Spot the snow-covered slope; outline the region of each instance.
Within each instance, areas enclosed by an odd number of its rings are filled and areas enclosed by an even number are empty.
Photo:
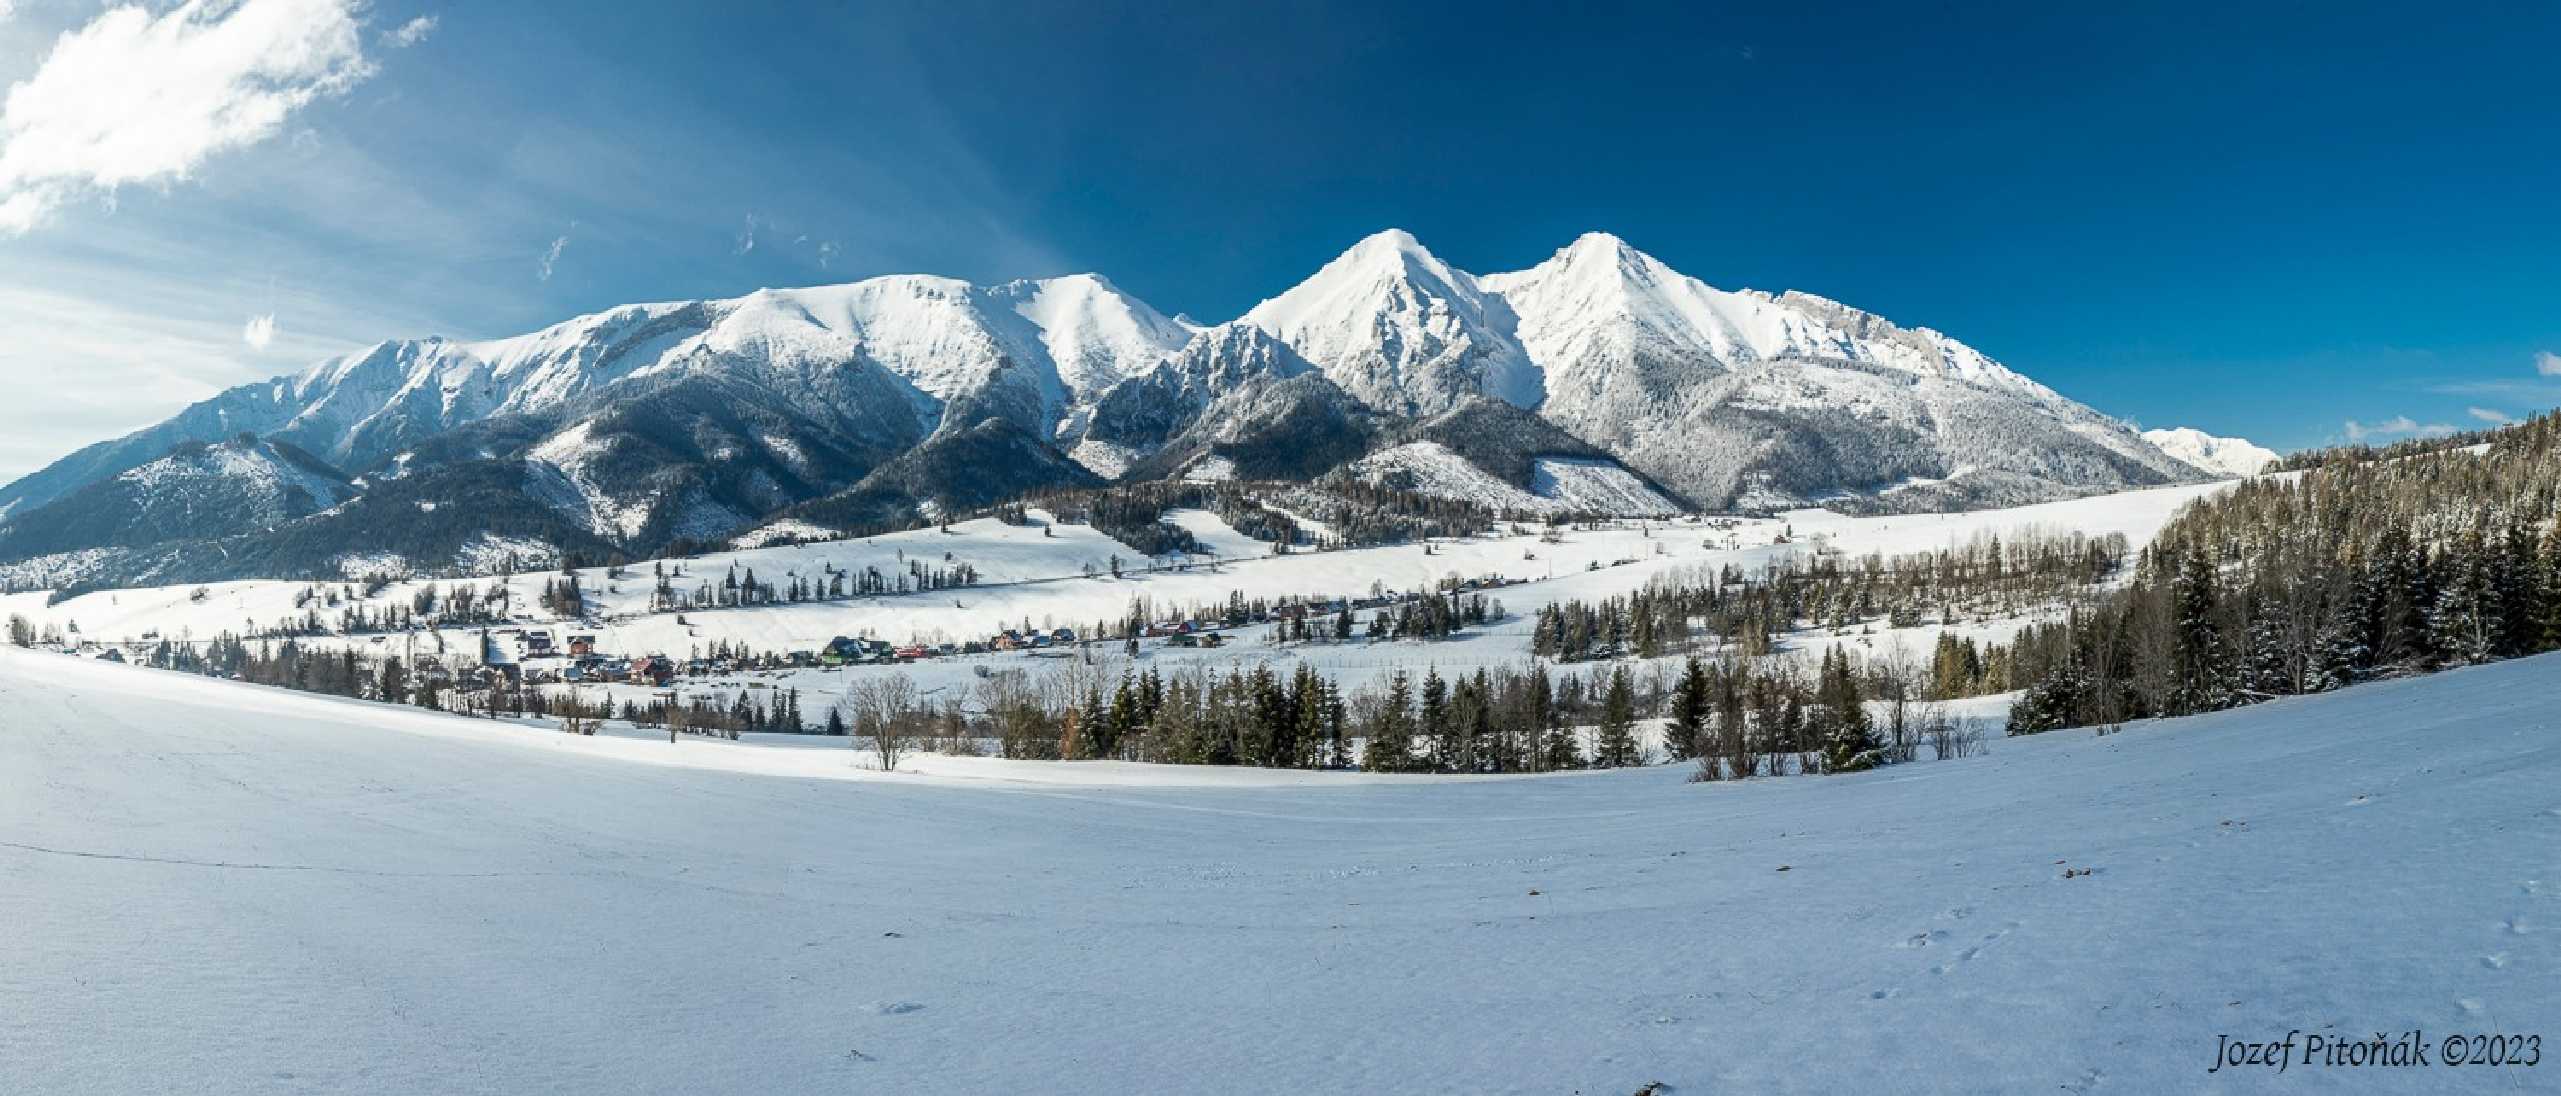
[[[1491,508],[1537,514],[1571,513],[1637,516],[1675,514],[1685,509],[1613,462],[1571,457],[1534,457],[1533,482],[1527,487],[1517,486],[1492,475],[1440,442],[1426,440],[1406,443],[1372,453],[1349,466],[1345,472],[1373,484],[1440,497],[1468,500]]]
[[[1680,767],[1531,779],[1406,778],[929,758],[921,767],[958,776],[878,775],[840,744],[586,737],[0,649],[0,768],[13,792],[0,798],[0,1060],[24,1092],[1300,1092],[1671,1093],[2437,1091],[2455,1082],[2528,1092],[2550,1068],[2319,1068],[2207,1072],[2221,1039],[2561,1031],[2561,893],[2549,852],[2561,835],[2561,754],[2547,698],[2561,687],[2561,658],[2493,665],[2125,730],[1994,742],[1988,756],[1848,776],[1691,785]]]
[[[1933,329],[1900,327],[1871,314],[1810,294],[1718,291],[1609,236],[1594,232],[1526,271],[1486,276],[1479,284],[1509,303],[1525,351],[1545,375],[1544,416],[1704,505],[1778,506],[1843,494],[1867,494],[1896,509],[2014,503],[2084,492],[2175,481],[2191,474],[2124,428]],[[1882,495],[1884,488],[1917,479],[1937,483],[1929,498]]]
[[[89,481],[146,463],[179,442],[219,440],[245,431],[282,437],[356,474],[373,472],[432,437],[498,416],[551,415],[595,404],[629,383],[686,374],[709,375],[791,395],[815,418],[874,431],[883,403],[911,405],[914,421],[928,431],[958,408],[969,425],[994,413],[1045,435],[1112,383],[1146,369],[1186,341],[1191,331],[1091,274],[982,287],[944,277],[886,276],[847,285],[761,291],[735,299],[634,305],[576,318],[526,335],[482,342],[431,338],[388,342],[282,377],[225,392],[152,429],[89,449],[0,491],[0,506],[29,508]]]
[[[231,535],[267,530],[336,505],[355,494],[355,488],[330,467],[288,444],[245,438],[206,444],[182,444],[166,455],[33,508],[0,525],[0,561],[95,548],[146,545],[174,538]]]
[[[2142,438],[2171,456],[2216,476],[2247,476],[2261,473],[2281,457],[2278,453],[2240,438],[2217,437],[2191,427],[2143,430]]]
[[[1471,395],[1493,396],[1523,407],[1535,407],[1544,396],[1538,372],[1511,332],[1514,321],[1504,300],[1481,289],[1472,275],[1448,266],[1403,230],[1387,230],[1366,238],[1295,287],[1252,308],[1242,321],[1274,334],[1322,368],[1340,387],[1370,406],[1395,414],[1424,415],[1449,409]]]
[[[1201,330],[1180,349],[1149,370],[1118,383],[1099,397],[1086,421],[1076,428],[1074,457],[1099,474],[1117,478],[1145,459],[1171,447],[1170,460],[1185,461],[1214,445],[1235,443],[1291,417],[1281,404],[1295,398],[1322,398],[1311,386],[1287,383],[1312,373],[1313,367],[1282,341],[1252,324],[1237,322]],[[1323,440],[1303,436],[1293,439],[1299,448],[1324,448]]]
[[[1243,320],[1279,336],[1364,404],[1391,414],[1427,416],[1482,394],[1530,409],[1696,502],[1712,507],[1792,505],[1844,494],[1870,495],[1891,508],[2012,503],[2190,478],[2195,471],[2106,418],[1935,330],[1907,328],[1816,295],[1715,290],[1606,234],[1589,233],[1530,270],[1481,277],[1450,267],[1405,232],[1390,230],[1365,239],[1302,284],[1254,308]],[[1919,481],[1934,485],[1924,496],[1884,495],[1885,488]]]

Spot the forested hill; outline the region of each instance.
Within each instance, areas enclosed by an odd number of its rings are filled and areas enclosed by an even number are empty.
[[[2460,446],[2324,461],[2296,476],[2262,477],[2193,504],[2169,524],[2146,552],[2132,582],[2059,621],[2021,635],[2011,656],[2032,683],[2012,714],[2014,733],[2232,707],[2278,696],[2329,690],[2365,680],[2561,649],[2561,418],[2547,413]]]

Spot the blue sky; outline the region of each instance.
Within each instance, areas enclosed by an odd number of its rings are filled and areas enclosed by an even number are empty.
[[[0,306],[0,480],[201,397],[383,336],[510,334],[613,304],[922,271],[987,281],[1094,269],[1166,311],[1227,320],[1380,227],[1407,227],[1454,264],[1481,272],[1529,266],[1586,229],[1608,230],[1714,286],[1808,290],[1954,335],[2099,409],[2149,425],[2192,425],[2285,448],[2476,422],[2561,404],[2561,329],[2561,17],[2551,5],[2397,7],[2008,5],[1440,6],[584,4],[239,0],[116,11],[91,0],[0,0]],[[123,92],[130,116],[86,108],[101,87]]]

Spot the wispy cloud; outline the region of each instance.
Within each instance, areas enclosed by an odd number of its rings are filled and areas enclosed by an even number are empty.
[[[2537,352],[2534,357],[2536,372],[2540,375],[2550,377],[2561,377],[2561,354],[2546,350]]]
[[[397,49],[413,46],[429,37],[438,26],[438,17],[433,15],[423,15],[412,19],[398,27],[383,33],[382,40],[387,47]]]
[[[242,341],[253,350],[264,351],[272,344],[276,335],[276,323],[274,314],[268,313],[251,316],[242,330]]]
[[[744,227],[736,242],[733,253],[739,255],[746,255],[755,249],[757,242],[757,234],[760,222],[756,214],[750,213],[746,216]]]
[[[2495,425],[2506,425],[2516,421],[2513,416],[2503,411],[2495,409],[2474,406],[2467,408],[2467,413],[2476,420]]]
[[[570,235],[565,232],[549,244],[538,263],[537,281],[547,283],[553,275],[556,265],[570,241]]]
[[[819,242],[816,250],[818,262],[822,269],[831,269],[833,261],[839,252],[839,245],[833,240]]]
[[[236,4],[191,0],[156,16],[141,6],[116,7],[58,39],[33,76],[10,87],[0,127],[0,235],[24,235],[65,205],[88,196],[110,201],[120,186],[179,182],[217,154],[255,144],[277,133],[292,115],[321,97],[343,93],[375,71],[363,54],[358,16],[363,0],[243,0]]]
[[[2379,440],[2404,436],[2427,437],[2441,436],[2455,432],[2453,425],[2443,423],[2421,424],[2407,415],[2401,415],[2373,423],[2361,423],[2355,420],[2346,421],[2343,428],[2346,438],[2352,442]]]

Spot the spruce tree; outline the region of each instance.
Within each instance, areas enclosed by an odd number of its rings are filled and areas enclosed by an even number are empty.
[[[1604,696],[1602,715],[1595,746],[1594,764],[1604,768],[1627,767],[1639,764],[1641,759],[1636,738],[1633,687],[1624,665],[1615,668]]]
[[[1685,660],[1682,676],[1676,688],[1671,721],[1666,727],[1665,744],[1670,761],[1683,761],[1704,752],[1701,743],[1709,713],[1709,686],[1704,666],[1695,655]]]
[[[1402,772],[1411,769],[1413,736],[1412,691],[1406,675],[1401,670],[1394,673],[1368,734],[1363,753],[1362,768],[1374,772]]]

